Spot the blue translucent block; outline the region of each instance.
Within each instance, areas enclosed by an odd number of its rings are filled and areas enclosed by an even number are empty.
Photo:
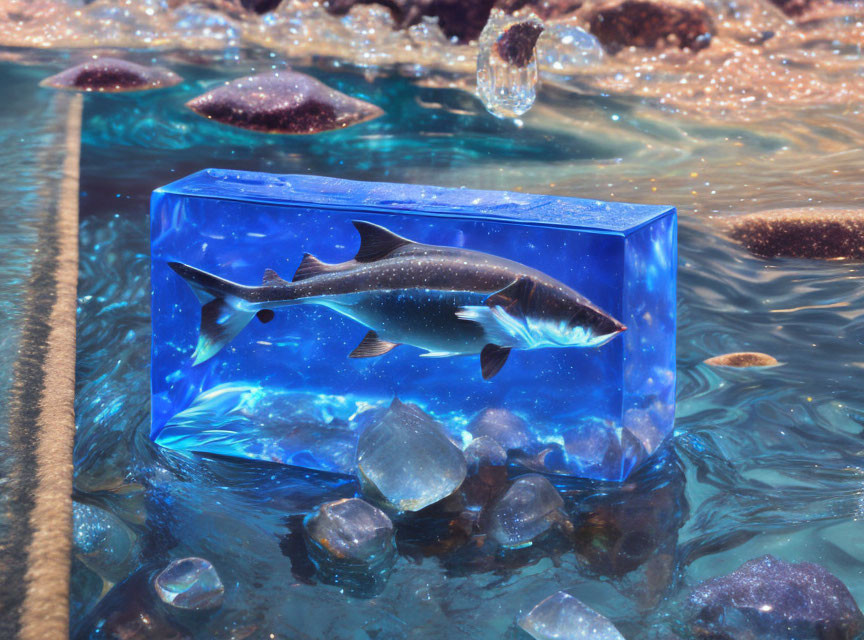
[[[258,459],[346,474],[356,473],[356,447],[359,431],[384,417],[396,398],[439,423],[459,446],[470,442],[469,423],[485,410],[483,418],[523,425],[527,433],[509,459],[533,470],[620,481],[656,449],[673,428],[675,377],[676,214],[673,208],[516,193],[346,181],[332,178],[205,170],[155,191],[152,200],[152,438],[165,447]]]

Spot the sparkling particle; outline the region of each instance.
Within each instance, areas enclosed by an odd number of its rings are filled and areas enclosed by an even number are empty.
[[[277,71],[234,80],[189,101],[186,106],[198,114],[221,123],[261,132],[284,134],[309,134],[343,128],[380,117],[384,112],[376,106],[349,96],[327,86],[311,76],[291,71]]]

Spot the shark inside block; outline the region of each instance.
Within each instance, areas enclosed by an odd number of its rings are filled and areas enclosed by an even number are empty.
[[[260,459],[337,473],[355,473],[357,441],[364,429],[382,419],[395,400],[418,407],[461,447],[472,440],[471,424],[497,419],[520,422],[525,437],[502,444],[511,462],[532,470],[620,481],[654,452],[674,426],[676,217],[671,207],[613,203],[556,196],[346,181],[332,178],[205,170],[155,191],[152,200],[152,438],[170,448]]]

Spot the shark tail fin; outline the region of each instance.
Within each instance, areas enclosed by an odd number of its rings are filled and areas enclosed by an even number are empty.
[[[256,311],[245,307],[247,288],[182,263],[170,262],[169,266],[186,281],[201,304],[201,321],[197,346],[193,356],[195,365],[201,364],[215,355],[239,333],[256,316]]]

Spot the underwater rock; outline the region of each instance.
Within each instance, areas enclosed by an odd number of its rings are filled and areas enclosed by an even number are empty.
[[[622,635],[608,619],[587,606],[579,600],[563,591],[559,591],[541,602],[519,620],[518,625],[536,640],[625,640]]]
[[[221,123],[260,132],[284,134],[309,134],[343,128],[379,117],[384,112],[374,105],[349,96],[329,87],[311,76],[288,70],[283,70],[242,78],[229,82],[187,102],[186,106],[200,115]]]
[[[265,14],[275,10],[281,4],[282,0],[240,0],[240,3],[243,8],[259,15]]]
[[[346,15],[356,4],[377,4],[387,7],[390,11],[397,28],[405,28],[419,23],[424,16],[437,18],[440,29],[449,38],[455,38],[460,44],[476,40],[487,22],[496,0],[330,0],[326,9],[333,15]]]
[[[675,40],[679,47],[698,51],[708,46],[715,30],[707,10],[701,3],[682,0],[614,0],[600,6],[589,14],[590,30],[611,53],[630,46],[653,48],[660,42]]]
[[[348,498],[323,504],[305,518],[304,525],[307,536],[313,545],[323,553],[337,559],[355,563],[366,564],[391,554],[394,549],[393,526],[388,516],[378,508],[358,498]]]
[[[163,88],[173,86],[181,82],[182,78],[171,71],[157,66],[145,66],[117,58],[103,57],[82,63],[42,80],[40,86],[88,92],[127,92]]]
[[[548,530],[554,521],[560,518],[560,508],[564,505],[563,500],[556,489],[545,477],[534,474],[519,477],[494,506],[489,515],[489,535],[497,542],[506,547],[516,548],[530,545],[535,538]]]
[[[816,640],[828,638],[835,640],[851,640],[864,629],[864,617],[845,585],[837,578],[819,565],[807,562],[789,564],[768,554],[747,562],[730,574],[708,580],[697,586],[689,596],[690,628],[697,637],[724,640],[767,638],[795,640]]]
[[[716,356],[706,359],[703,363],[712,366],[718,366],[742,368],[775,366],[780,363],[773,357],[767,354],[756,352],[735,352]]]
[[[500,444],[506,451],[523,450],[529,447],[530,442],[527,430],[527,423],[519,416],[505,409],[487,408],[482,411],[473,418],[468,427],[468,431],[476,438],[486,436],[490,437]]]
[[[776,6],[788,16],[793,17],[797,17],[802,15],[811,9],[814,4],[814,0],[770,0],[770,2]]]
[[[538,76],[538,67],[535,52],[536,42],[545,27],[535,15],[524,18],[514,18],[495,8],[479,38],[476,76],[478,94],[488,111],[497,117],[504,118],[518,117],[528,111],[535,101]]]
[[[581,477],[592,478],[617,477],[626,478],[632,470],[636,461],[645,459],[647,455],[643,443],[627,428],[616,429],[595,420],[587,420],[563,434],[564,446],[563,450],[566,460],[561,460],[559,452],[553,450],[543,461],[543,466],[525,465],[536,470],[563,473],[568,469],[577,468]]]
[[[201,558],[190,557],[173,561],[153,579],[153,586],[158,596],[163,602],[179,609],[198,610],[217,609],[222,604],[224,596],[224,587],[218,574],[211,563]]]
[[[458,489],[466,476],[467,468],[464,454],[447,436],[441,425],[415,405],[394,399],[389,409],[378,419],[367,426],[360,435],[357,447],[357,468],[365,494],[381,498],[388,504],[401,511],[418,511],[445,498]]]
[[[73,552],[86,566],[102,577],[112,581],[117,581],[125,577],[132,568],[135,537],[131,529],[119,518],[109,511],[76,501],[73,505]]]
[[[730,223],[730,235],[756,256],[765,258],[784,257],[819,259],[864,259],[864,210],[826,209],[786,209],[743,215],[732,219]]]

